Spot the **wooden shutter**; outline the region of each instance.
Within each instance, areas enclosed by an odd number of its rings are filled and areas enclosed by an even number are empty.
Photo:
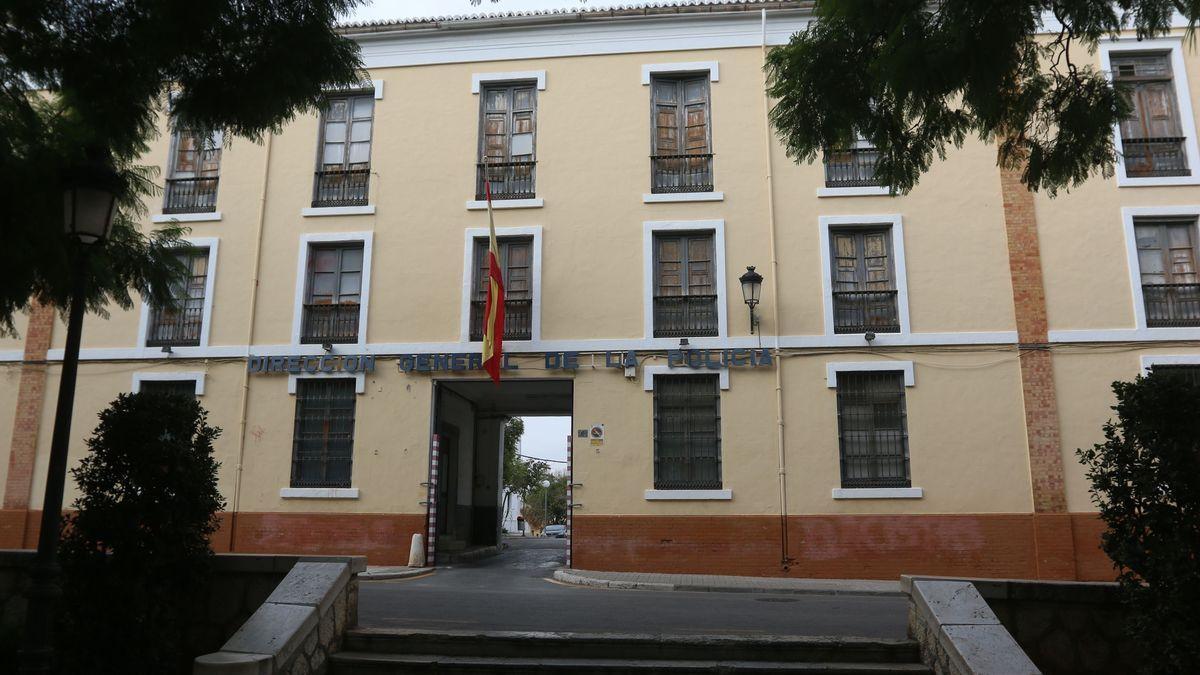
[[[1139,266],[1142,284],[1197,284],[1196,253],[1193,238],[1196,223],[1190,221],[1174,222],[1135,223],[1135,236],[1137,243]]]
[[[880,290],[895,290],[890,237],[890,230],[857,231],[843,230],[833,230],[831,234],[833,292]]]
[[[373,133],[373,95],[357,96],[332,98],[327,101],[322,118],[322,144],[320,163],[324,171],[332,171],[369,168],[370,150]]]
[[[360,304],[363,263],[363,246],[338,246],[336,247],[312,247],[309,258],[309,278],[306,304]]]
[[[528,237],[506,237],[497,239],[500,257],[499,263],[504,274],[505,292],[506,299],[532,299],[532,271],[533,239]],[[488,287],[488,239],[478,237],[475,241],[474,262],[475,274],[473,284],[474,289],[473,300],[485,300]]]
[[[536,88],[533,84],[486,86],[483,91],[481,122],[480,162],[532,161],[535,155],[536,127]]]
[[[706,154],[710,152],[710,115],[708,75],[682,78],[653,78],[651,83],[652,89],[652,113],[654,132],[652,142],[652,154],[656,156],[680,154]]]
[[[665,296],[715,295],[713,249],[714,244],[712,233],[655,237],[656,261],[655,296]]]
[[[1172,73],[1168,54],[1133,54],[1113,57],[1111,61],[1115,80],[1128,86],[1134,110],[1132,116],[1121,123],[1122,139],[1175,138],[1183,136]]]

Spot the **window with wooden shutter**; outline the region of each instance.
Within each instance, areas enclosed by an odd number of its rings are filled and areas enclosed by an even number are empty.
[[[720,401],[719,375],[661,375],[654,378],[654,489],[720,489],[722,485],[721,474]]]
[[[911,487],[908,454],[904,375],[898,371],[866,371],[862,372],[838,372],[837,377],[837,394],[839,441],[841,472],[841,488]]]
[[[364,248],[360,243],[350,245],[314,246],[309,250],[303,325],[301,343],[350,343],[358,341]]]
[[[146,345],[163,347],[180,346],[199,346],[201,338],[207,281],[209,253],[208,248],[196,248],[177,252],[176,257],[186,270],[185,276],[170,287],[174,302],[172,306],[152,307],[149,318]]]
[[[679,77],[653,77],[651,81],[652,111],[652,193],[708,192],[713,190],[709,85],[709,75],[705,74]]]
[[[1111,57],[1113,80],[1128,94],[1134,113],[1120,124],[1120,128],[1126,175],[1132,177],[1165,176],[1186,176],[1191,174],[1184,145],[1186,136],[1181,120],[1169,53],[1122,53]]]
[[[351,378],[301,378],[296,383],[296,410],[290,487],[321,487],[350,488],[355,417],[355,380]]]
[[[1134,226],[1147,327],[1200,326],[1200,284],[1197,279],[1196,220],[1136,221]]]
[[[716,275],[720,272],[714,269],[714,238],[711,233],[656,234],[654,238],[654,337],[687,337],[714,336],[718,335],[717,314]]]
[[[852,229],[834,229],[830,230],[833,317],[835,334],[847,334],[873,332],[896,332],[900,330],[890,229]]]
[[[163,214],[214,212],[215,207],[223,140],[221,132],[205,135],[189,129],[177,129],[174,135],[165,184]]]
[[[371,147],[373,133],[374,93],[365,93],[360,95],[332,97],[328,99],[322,112],[319,157],[314,189],[313,207],[322,207],[367,205]]]
[[[485,86],[481,92],[480,143],[477,176],[476,199],[485,199],[484,181],[490,181],[492,199],[527,199],[535,197],[536,137],[536,82]]]
[[[500,257],[500,264],[505,285],[505,322],[504,339],[509,340],[528,340],[532,338],[532,285],[533,237],[505,237],[497,239]],[[470,338],[473,342],[483,340],[484,317],[489,279],[488,260],[488,239],[476,238],[474,250],[474,269],[473,292],[471,300]]]

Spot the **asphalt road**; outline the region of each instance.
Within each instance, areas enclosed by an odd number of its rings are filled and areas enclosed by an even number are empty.
[[[360,583],[359,622],[361,627],[493,631],[539,631],[679,634],[850,636],[877,638],[905,638],[907,603],[903,597],[618,590],[575,587],[548,579],[565,561],[565,540],[533,538],[509,538],[510,548],[500,555],[472,564],[438,568],[432,575],[410,579]]]

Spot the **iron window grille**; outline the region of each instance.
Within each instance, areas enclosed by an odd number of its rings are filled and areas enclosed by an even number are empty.
[[[203,213],[215,211],[222,149],[222,135],[218,132],[206,138],[189,129],[180,129],[174,134],[164,193],[163,214]]]
[[[360,330],[360,308],[364,249],[361,243],[347,245],[313,246],[309,252],[305,300],[300,343],[313,344],[330,343],[353,343],[358,341]]]
[[[317,378],[297,380],[296,411],[290,487],[315,487],[348,488],[351,484],[352,457],[355,417],[355,380],[351,378]]]
[[[883,185],[876,175],[876,169],[880,156],[879,150],[872,147],[856,147],[844,149],[826,151],[824,155],[825,186],[829,188],[863,187]]]
[[[505,323],[503,336],[505,340],[532,340],[532,273],[533,237],[504,237],[497,240],[500,257],[500,264],[505,286]],[[474,246],[474,267],[473,292],[470,304],[469,338],[473,341],[483,341],[487,290],[489,282],[488,269],[488,239],[476,238]]]
[[[714,190],[712,145],[711,140],[709,74],[671,77],[654,76],[651,81],[651,123],[653,131],[651,155],[651,193],[665,193],[710,192]]]
[[[722,487],[721,472],[720,403],[719,375],[662,375],[654,378],[654,489],[718,489]]]
[[[911,487],[903,372],[894,371],[866,371],[862,372],[839,372],[837,378],[837,396],[841,483],[842,488],[874,488]]]
[[[1184,364],[1174,364],[1170,365],[1154,365],[1151,372],[1160,373],[1172,377],[1179,378],[1191,385],[1200,387],[1200,364],[1196,365]]]
[[[360,206],[368,204],[370,173],[370,154],[373,132],[373,117],[374,97],[372,92],[358,95],[333,97],[328,99],[322,113],[321,124],[320,155],[314,181],[312,207]]]
[[[194,380],[143,380],[139,386],[139,392],[145,394],[150,394],[155,396],[170,395],[184,396],[190,399],[194,399],[196,387]]]
[[[714,239],[712,232],[659,234],[654,235],[654,254],[653,331],[654,337],[701,337],[718,335],[718,307],[715,282]]]
[[[1126,175],[1130,177],[1190,176],[1185,147],[1186,137],[1180,116],[1169,53],[1114,54],[1110,59],[1114,82],[1126,92],[1133,107],[1132,116],[1120,123],[1121,144]]]
[[[174,301],[171,306],[150,308],[146,340],[146,347],[198,346],[201,340],[208,269],[208,249],[190,249],[177,255],[187,271],[185,277],[170,289]]]
[[[1200,325],[1200,278],[1197,273],[1196,224],[1194,219],[1135,222],[1134,228],[1147,327],[1188,327]]]
[[[895,333],[900,331],[898,304],[898,292],[896,288],[890,228],[872,229],[851,228],[830,230],[833,321],[834,334],[881,333]]]
[[[479,143],[479,159],[476,172],[476,200],[485,200],[485,181],[490,181],[492,198],[496,200],[535,198],[536,158],[537,90],[535,82],[486,85],[481,92]]]

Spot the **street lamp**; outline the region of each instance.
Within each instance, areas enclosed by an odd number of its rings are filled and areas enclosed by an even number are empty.
[[[91,247],[103,244],[111,232],[119,178],[115,171],[104,165],[92,165],[69,172],[64,178],[63,188],[64,226],[70,258],[71,291],[66,342],[63,357],[43,503],[37,553],[31,572],[31,585],[28,594],[25,647],[21,652],[21,672],[30,674],[54,672],[53,627],[57,600],[61,594],[57,553],[82,326],[86,303],[86,259]]]
[[[747,271],[740,276],[739,280],[741,285],[744,301],[748,305],[750,312],[750,333],[753,334],[758,325],[758,321],[755,315],[755,310],[760,298],[761,284],[763,280],[762,275],[756,272],[754,266],[747,266]]]
[[[543,526],[542,531],[544,537],[545,535],[545,529],[548,523],[548,490],[550,486],[550,481],[544,479],[541,483],[543,490],[544,501],[543,516]]]

